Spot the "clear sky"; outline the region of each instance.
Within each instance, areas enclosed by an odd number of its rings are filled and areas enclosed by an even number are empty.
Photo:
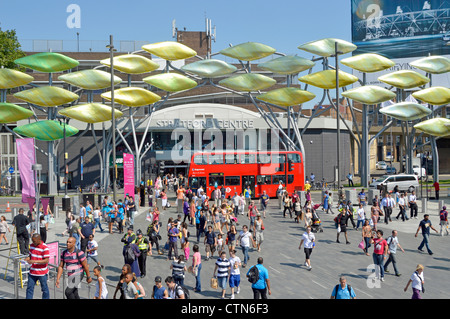
[[[109,40],[109,34],[113,35],[115,40],[130,40],[145,41],[149,43],[172,40],[172,20],[176,19],[176,25],[180,30],[185,27],[189,31],[203,31],[205,27],[205,17],[211,19],[217,30],[217,39],[213,46],[213,52],[217,52],[231,44],[236,45],[243,42],[253,41],[269,45],[286,54],[297,54],[309,57],[307,53],[297,49],[298,45],[314,40],[330,37],[351,41],[351,0],[298,0],[278,1],[232,0],[226,1],[206,0],[173,0],[169,1],[139,0],[118,1],[114,0],[67,0],[11,1],[2,0],[0,4],[0,25],[2,29],[15,29],[20,40],[38,39],[76,41],[76,33],[79,32],[80,42],[84,40]],[[80,28],[69,28],[66,21],[72,12],[66,12],[69,4],[77,4],[81,10],[80,18],[81,24]]]

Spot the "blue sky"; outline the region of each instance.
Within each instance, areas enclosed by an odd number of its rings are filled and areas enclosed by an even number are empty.
[[[2,29],[16,29],[19,39],[42,39],[76,41],[76,33],[80,32],[80,41],[89,40],[109,40],[109,34],[113,35],[115,40],[141,40],[149,43],[172,40],[172,20],[175,19],[178,28],[193,31],[205,30],[205,16],[212,20],[217,29],[217,39],[213,46],[213,52],[217,52],[231,44],[236,45],[243,42],[254,41],[269,45],[286,54],[308,55],[296,48],[301,44],[310,41],[330,37],[351,41],[351,0],[322,0],[256,1],[252,0],[210,1],[194,0],[190,1],[174,0],[170,1],[134,0],[122,1],[88,0],[47,0],[33,1],[25,0],[23,1],[0,1],[0,25]],[[70,29],[65,22],[71,13],[65,12],[70,4],[77,4],[81,10],[81,27]]]

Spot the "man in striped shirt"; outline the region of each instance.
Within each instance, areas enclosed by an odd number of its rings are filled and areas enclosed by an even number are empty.
[[[68,284],[65,293],[67,299],[80,299],[78,292],[78,286],[81,282],[84,276],[83,269],[86,274],[87,278],[87,283],[93,282],[90,275],[89,268],[86,257],[83,251],[75,248],[76,240],[74,237],[69,237],[67,241],[67,249],[62,252],[58,269],[57,277],[56,282],[56,287],[60,289],[60,278],[64,270],[64,265],[66,265],[67,272]]]
[[[24,260],[31,265],[29,270],[27,286],[26,295],[26,299],[33,299],[34,289],[37,281],[39,281],[41,286],[42,294],[42,299],[49,299],[49,290],[47,282],[48,278],[48,266],[50,254],[47,245],[41,240],[41,236],[37,233],[32,236],[32,243],[29,249],[29,256]]]
[[[228,279],[230,275],[231,269],[231,265],[230,261],[226,258],[226,253],[223,251],[220,255],[220,256],[216,262],[215,267],[213,274],[214,277],[216,277],[216,273],[217,271],[217,276],[219,287],[223,288],[222,289],[222,295],[221,299],[225,299],[226,288]]]

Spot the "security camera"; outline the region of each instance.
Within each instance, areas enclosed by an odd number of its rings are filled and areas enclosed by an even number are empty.
[[[310,144],[313,144],[313,141],[311,139]]]

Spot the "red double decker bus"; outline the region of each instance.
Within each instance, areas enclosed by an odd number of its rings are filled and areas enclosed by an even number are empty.
[[[243,193],[246,188],[250,186],[252,197],[256,198],[262,195],[264,190],[271,197],[276,197],[280,183],[285,187],[289,193],[296,191],[304,190],[304,172],[303,157],[300,152],[292,151],[280,151],[276,152],[260,151],[241,151],[229,152],[226,151],[222,152],[200,152],[192,154],[188,175],[188,182],[191,189],[195,191],[201,186],[206,191],[206,195],[212,198],[212,193],[216,187],[220,188],[224,187],[226,191],[226,197],[232,197],[237,193]]]

